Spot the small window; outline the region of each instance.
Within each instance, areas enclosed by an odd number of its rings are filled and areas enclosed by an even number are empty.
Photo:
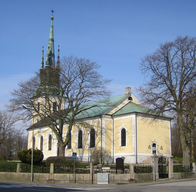
[[[43,151],[43,136],[41,136],[40,139],[40,150]]]
[[[152,143],[152,154],[156,154],[157,153],[156,146],[157,148],[156,143]]]
[[[90,148],[96,147],[95,146],[95,130],[93,127],[90,132]]]
[[[82,130],[79,130],[78,135],[78,148],[82,148]]]
[[[124,127],[121,131],[121,146],[126,146],[126,131]]]
[[[53,102],[53,112],[56,112],[57,110],[57,103],[55,102]]]
[[[153,142],[152,147],[155,147],[156,149],[156,143],[154,143]]]
[[[49,135],[48,148],[48,150],[52,150],[52,135]]]
[[[38,102],[38,107],[37,105],[38,108],[37,110],[39,114],[40,110],[40,102]]]

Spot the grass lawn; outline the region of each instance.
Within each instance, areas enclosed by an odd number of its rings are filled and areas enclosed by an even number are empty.
[[[172,159],[178,161],[182,163],[183,162],[183,158],[174,158]],[[190,161],[191,163],[196,162],[196,158],[191,158]]]

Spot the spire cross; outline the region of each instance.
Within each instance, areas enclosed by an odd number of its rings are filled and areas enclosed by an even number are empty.
[[[51,13],[52,11],[52,15],[53,17],[54,10],[52,8]]]

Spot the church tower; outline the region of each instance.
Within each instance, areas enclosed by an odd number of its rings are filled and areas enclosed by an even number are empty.
[[[37,116],[44,115],[45,117],[54,112],[58,109],[62,109],[64,108],[64,104],[65,98],[63,98],[62,92],[60,88],[60,82],[59,84],[60,74],[60,51],[58,46],[58,54],[56,64],[55,61],[54,40],[53,25],[53,19],[54,21],[53,13],[54,11],[52,10],[51,22],[48,43],[46,58],[45,65],[44,64],[44,50],[42,46],[41,68],[40,66],[39,77],[40,81],[39,86],[36,91],[33,98],[37,106],[35,110],[35,112],[39,115]],[[37,121],[40,119],[38,117]]]
[[[54,16],[53,18],[53,13],[54,11],[52,10],[51,22],[48,43],[46,58],[45,65],[44,64],[44,51],[42,46],[42,50],[41,65],[39,76],[40,76],[40,84],[36,92],[35,96],[37,97],[49,95],[56,95],[60,94],[59,89],[59,85],[60,67],[60,57],[59,53],[60,51],[58,47],[58,55],[56,64],[55,61],[54,40],[53,25]]]

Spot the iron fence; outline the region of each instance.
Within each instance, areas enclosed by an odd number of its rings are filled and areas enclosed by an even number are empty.
[[[55,165],[54,163],[54,171],[55,173],[59,173],[72,174],[74,172],[73,167],[74,166],[59,165]],[[75,173],[89,174],[90,172],[90,168],[88,168],[76,167],[75,169]]]
[[[116,164],[112,165],[105,165],[107,166],[98,165],[94,166],[94,172],[95,174],[100,173],[116,173]],[[130,173],[129,166],[130,165],[125,165],[123,170],[121,169],[117,169],[117,173],[121,174],[126,173]]]
[[[137,165],[139,166],[134,166],[134,173],[152,173],[153,170],[151,165]]]
[[[50,167],[45,165],[46,164],[41,164],[37,165],[33,165],[33,172],[36,173],[50,173]],[[31,165],[27,164],[21,164],[20,170],[21,168],[20,172],[29,173],[31,172]]]

